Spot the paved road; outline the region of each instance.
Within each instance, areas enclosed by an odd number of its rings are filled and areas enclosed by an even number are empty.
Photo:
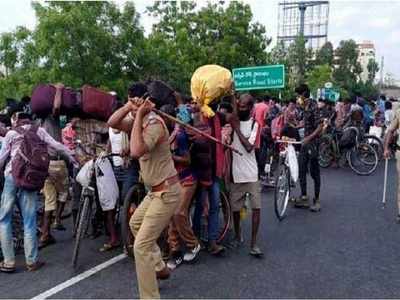
[[[247,247],[237,250],[231,250],[222,258],[215,258],[201,252],[200,260],[194,265],[183,265],[174,272],[171,279],[160,284],[162,297],[167,298],[341,298],[400,298],[400,234],[400,225],[395,224],[395,166],[391,162],[388,189],[388,204],[385,210],[381,209],[380,203],[382,190],[383,165],[380,165],[376,173],[369,177],[360,177],[345,169],[332,169],[323,171],[323,180],[322,197],[323,209],[320,214],[313,214],[305,210],[300,210],[290,207],[288,217],[282,222],[277,221],[273,212],[273,195],[271,190],[263,194],[263,217],[260,236],[260,244],[266,254],[264,259],[258,260],[249,256]],[[0,274],[0,298],[31,298],[115,256],[120,255],[120,251],[104,254],[97,251],[103,240],[86,241],[80,258],[81,268],[74,273],[70,267],[70,258],[72,250],[71,235],[67,232],[57,235],[58,243],[42,251],[40,256],[48,262],[47,267],[34,274],[22,271],[23,261],[19,256],[20,271],[14,275]],[[54,298],[138,298],[136,279],[133,262],[126,258],[117,263],[53,295]]]

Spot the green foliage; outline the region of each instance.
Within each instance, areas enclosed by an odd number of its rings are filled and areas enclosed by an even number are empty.
[[[368,62],[367,68],[368,72],[368,83],[373,84],[376,74],[379,70],[379,68],[378,64],[374,59],[370,59]]]
[[[330,66],[333,66],[334,52],[332,43],[328,42],[327,42],[317,51],[316,52],[315,64],[318,65],[324,65],[326,64]]]
[[[322,88],[323,88],[325,83],[331,81],[332,77],[332,68],[327,64],[323,64],[325,65],[319,65],[317,66],[307,73],[306,77],[306,81],[313,95],[317,95],[316,94],[317,89]]]
[[[349,91],[352,91],[355,87],[357,83],[358,78],[362,71],[361,66],[357,60],[358,58],[357,43],[353,40],[348,40],[346,41],[341,41],[338,48],[335,51],[335,55],[337,58],[335,64],[338,66],[334,68],[333,75],[336,85],[340,86]]]
[[[84,83],[102,87],[108,90],[114,90],[121,94],[125,93],[129,81],[138,80],[144,55],[145,41],[142,29],[139,25],[139,17],[132,3],[127,2],[122,11],[114,4],[106,2],[51,2],[44,4],[33,2],[33,6],[37,19],[37,26],[32,33],[24,28],[19,28],[14,32],[1,35],[0,43],[0,64],[4,65],[6,70],[4,79],[0,81],[0,97],[10,96],[19,97],[25,94],[30,94],[34,86],[42,82],[62,82],[67,85],[77,88],[81,87]]]
[[[0,35],[0,103],[7,97],[19,98],[30,93],[37,83],[60,82],[75,88],[88,84],[115,91],[122,97],[126,96],[127,88],[132,81],[151,79],[162,79],[184,93],[189,93],[191,75],[199,66],[207,64],[218,64],[230,69],[240,67],[270,64],[285,64],[285,88],[281,90],[269,90],[269,94],[287,99],[294,97],[294,89],[299,83],[307,82],[314,91],[332,78],[336,87],[352,96],[359,92],[363,95],[373,96],[377,89],[372,80],[379,69],[375,62],[368,64],[369,80],[365,83],[359,83],[360,66],[357,60],[358,55],[356,43],[352,40],[342,41],[336,51],[328,41],[317,53],[306,47],[306,40],[300,35],[287,50],[280,43],[268,52],[267,48],[271,41],[268,37],[264,26],[254,21],[250,5],[239,1],[220,2],[209,2],[206,6],[198,7],[195,1],[157,1],[147,8],[146,14],[155,17],[156,22],[153,26],[151,33],[146,37],[140,23],[140,16],[132,2],[126,2],[122,8],[111,2],[99,2],[80,1],[76,2],[32,2],[37,20],[37,26],[32,32],[22,26]],[[265,91],[252,92],[259,95]]]
[[[230,69],[237,67],[261,65],[267,63],[267,55],[266,48],[271,41],[266,36],[266,30],[260,23],[252,23],[252,14],[249,4],[233,1],[226,6],[222,3],[209,4],[205,7],[198,9],[195,2],[189,2],[161,1],[148,8],[150,14],[160,20],[154,27],[148,41],[151,46],[153,61],[147,69],[149,75],[165,80],[182,91],[189,92],[190,78],[195,69],[202,65],[209,64],[218,64]]]

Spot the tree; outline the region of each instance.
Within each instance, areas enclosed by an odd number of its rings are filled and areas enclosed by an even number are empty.
[[[5,77],[7,77],[14,71],[17,66],[19,59],[21,48],[21,41],[26,38],[27,31],[28,30],[22,27],[18,27],[16,31],[12,32],[8,32],[1,34],[0,39],[0,65],[4,66],[5,73]]]
[[[322,65],[326,64],[330,66],[334,65],[333,64],[334,53],[333,46],[331,42],[327,42],[317,51],[316,52],[315,64],[318,65]]]
[[[367,66],[368,76],[368,83],[373,84],[373,83],[375,79],[376,74],[379,70],[379,68],[378,64],[374,59],[370,59],[368,62]]]
[[[205,7],[197,8],[195,2],[183,1],[179,2],[173,1],[157,1],[154,5],[148,8],[148,12],[160,21],[153,26],[153,31],[149,38],[148,42],[154,63],[149,66],[148,73],[166,81],[183,91],[188,92],[191,75],[197,67],[206,64],[218,64],[230,69],[243,66],[251,66],[265,64],[268,58],[266,48],[270,42],[265,33],[265,27],[258,23],[252,23],[252,13],[249,5],[238,2],[231,2],[226,6],[221,3],[210,3]]]
[[[331,67],[327,64],[323,64],[325,65],[319,65],[317,66],[309,72],[307,73],[306,77],[306,81],[311,91],[315,96],[316,94],[317,89],[322,88],[323,88],[325,83],[331,81],[332,77],[332,71]]]
[[[117,89],[120,93],[124,88],[117,80],[137,79],[140,71],[141,47],[144,42],[143,29],[138,25],[139,17],[132,3],[126,3],[122,13],[115,4],[107,2],[51,2],[47,5],[42,5],[34,2],[34,7],[38,21],[35,36],[36,47],[43,63],[41,66],[48,71],[50,81],[61,81],[73,86],[77,87],[87,83],[97,86],[101,85],[110,89]]]
[[[358,61],[358,54],[357,45],[354,40],[347,40],[345,41],[341,41],[338,47],[335,51],[335,56],[338,58],[334,61],[336,66],[333,72],[333,77],[336,84],[349,91],[350,96],[354,96],[354,89],[357,83],[358,78],[362,71],[361,65]]]

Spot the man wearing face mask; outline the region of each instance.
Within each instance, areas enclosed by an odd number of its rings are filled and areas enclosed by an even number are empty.
[[[250,201],[252,212],[252,231],[250,249],[249,254],[255,257],[259,257],[263,255],[262,251],[256,244],[258,230],[260,221],[261,195],[258,180],[258,170],[255,152],[255,143],[257,136],[259,124],[251,117],[251,113],[254,103],[253,96],[246,94],[240,97],[237,108],[238,116],[229,114],[227,118],[232,127],[234,132],[233,137],[232,146],[240,151],[243,155],[241,156],[236,153],[232,153],[232,181],[229,188],[234,221],[235,239],[232,246],[240,246],[242,239],[240,225],[240,211],[245,205],[246,198]]]
[[[310,90],[306,84],[302,84],[294,90],[298,95],[297,101],[304,111],[303,115],[304,129],[304,138],[299,157],[299,173],[301,192],[301,197],[296,200],[295,206],[299,208],[310,208],[310,211],[315,212],[319,212],[321,208],[320,199],[320,186],[321,184],[320,171],[318,159],[319,151],[318,153],[319,138],[323,128],[323,124],[319,110],[316,101],[310,99]],[[314,189],[315,195],[311,208],[309,205],[309,200],[307,196],[307,173],[309,169],[310,174],[314,181]]]

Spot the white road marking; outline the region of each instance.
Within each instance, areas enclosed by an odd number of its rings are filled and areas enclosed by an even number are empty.
[[[125,254],[121,254],[119,255],[114,257],[107,261],[73,277],[64,282],[63,282],[52,288],[30,299],[33,300],[45,299],[83,280],[108,267],[122,260],[128,256]]]

